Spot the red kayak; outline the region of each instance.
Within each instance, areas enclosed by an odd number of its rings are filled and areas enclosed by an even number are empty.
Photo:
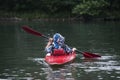
[[[76,52],[69,53],[65,53],[63,50],[59,49],[60,50],[53,50],[55,51],[51,54],[53,55],[46,55],[45,57],[45,61],[50,65],[60,65],[70,62],[76,58]]]

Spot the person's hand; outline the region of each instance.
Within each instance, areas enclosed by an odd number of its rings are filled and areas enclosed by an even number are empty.
[[[72,48],[72,51],[76,51],[77,49],[76,48]]]
[[[51,43],[52,45],[53,39],[54,38],[49,38],[49,43]]]
[[[50,46],[53,42],[53,38],[49,38],[49,40],[46,46],[46,48]]]

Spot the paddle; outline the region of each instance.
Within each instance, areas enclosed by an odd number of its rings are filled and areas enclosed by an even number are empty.
[[[21,27],[23,28],[22,29],[31,34],[42,37],[48,39],[50,39],[48,37],[36,31],[29,27],[25,25]]]
[[[84,52],[77,50],[76,51],[78,52],[82,54],[84,54],[82,55],[86,58],[95,58],[102,57],[100,55],[91,53],[89,52]]]
[[[29,27],[25,25],[21,27],[23,28],[22,29],[31,34],[42,37],[48,39],[50,38],[44,35],[39,32],[36,31]],[[86,58],[93,58],[102,57],[100,55],[91,53],[89,52],[84,52],[77,50],[76,51],[78,52],[82,54],[84,54],[82,55]]]

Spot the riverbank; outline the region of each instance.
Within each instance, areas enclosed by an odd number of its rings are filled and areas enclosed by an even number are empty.
[[[55,20],[59,21],[60,20],[64,21],[65,20],[72,20],[72,16],[68,13],[55,13],[57,14],[53,13],[55,14],[50,14],[49,12],[49,14],[38,12],[0,12],[0,20],[14,20],[18,21],[25,20],[38,20],[42,21],[40,20],[45,21],[51,20],[49,21]]]
[[[86,18],[82,16],[77,16],[76,18],[76,15],[72,15],[68,13],[67,15],[67,13],[63,14],[62,13],[56,14],[48,14],[35,12],[33,13],[23,13],[9,12],[0,12],[0,21],[23,21],[21,20],[30,21],[120,21],[120,17],[115,17],[117,16],[113,17],[112,16],[106,17],[107,16],[101,17],[88,17]]]
[[[23,18],[15,17],[6,18],[2,17],[1,19],[0,17],[0,21],[24,21],[22,20],[27,21],[64,21],[62,22],[67,21],[120,21],[120,18],[112,18],[108,17],[104,18],[94,18],[86,20],[82,18],[38,18],[40,19],[36,18],[31,19],[27,18]]]

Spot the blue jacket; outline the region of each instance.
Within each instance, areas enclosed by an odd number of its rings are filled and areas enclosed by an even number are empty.
[[[64,43],[65,39],[61,34],[57,33],[55,35],[54,33],[53,40],[53,44],[52,44],[47,48],[44,50],[48,53],[52,53],[53,49],[58,49],[62,48],[66,51],[65,52],[69,53],[72,52],[71,48],[70,48],[66,45]]]

